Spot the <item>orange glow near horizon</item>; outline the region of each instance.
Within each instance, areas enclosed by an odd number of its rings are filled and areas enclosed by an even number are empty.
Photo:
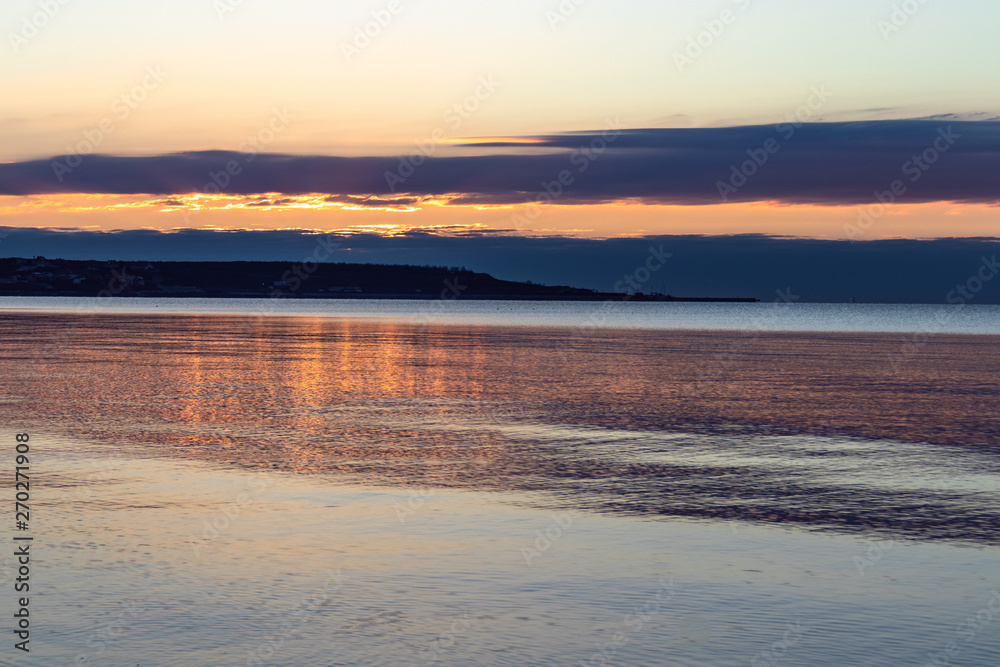
[[[695,206],[661,205],[629,201],[583,205],[562,204],[520,205],[480,203],[453,195],[440,196],[290,195],[271,193],[248,195],[209,195],[194,193],[174,196],[87,194],[0,197],[0,218],[3,226],[37,228],[111,230],[148,229],[164,231],[191,228],[226,230],[288,230],[395,235],[417,230],[444,235],[478,233],[537,235],[564,235],[594,238],[678,234],[761,234],[832,239],[924,238],[997,236],[997,206],[952,203],[902,204],[892,206],[880,217],[858,226],[865,206],[786,205],[778,203],[726,204]]]
[[[548,140],[542,138],[524,137],[499,136],[493,137],[474,137],[447,139],[442,142],[451,144],[464,145],[500,144],[523,145],[535,145],[548,143]]]

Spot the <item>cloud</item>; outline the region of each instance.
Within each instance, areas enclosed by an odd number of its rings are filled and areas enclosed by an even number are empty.
[[[285,195],[321,194],[336,197],[450,197],[456,200],[501,204],[556,200],[562,204],[585,204],[628,200],[649,203],[698,205],[728,202],[770,201],[794,204],[848,205],[871,203],[876,195],[899,183],[904,193],[895,197],[908,203],[948,201],[996,204],[1000,199],[1000,121],[898,120],[713,128],[683,128],[585,132],[533,137],[545,153],[511,154],[523,139],[466,145],[480,150],[493,145],[504,154],[406,158],[306,156],[209,151],[145,157],[84,156],[74,159],[64,157],[0,165],[0,194],[100,193],[172,196],[198,192],[243,195],[274,193]]]
[[[985,258],[995,264],[1000,248],[998,239],[885,240],[852,242],[748,235],[714,236],[685,235],[603,239],[501,235],[491,231],[462,230],[412,231],[390,237],[379,234],[325,235],[295,231],[133,230],[110,232],[6,228],[0,228],[1,249],[4,256],[25,257],[43,255],[49,258],[184,261],[266,261],[303,262],[322,242],[338,246],[329,261],[346,262],[464,266],[508,280],[529,280],[552,285],[571,285],[611,292],[624,275],[633,275],[654,248],[673,254],[668,263],[649,280],[647,289],[682,296],[748,296],[772,302],[777,290],[790,291],[804,302],[845,302],[852,298],[862,302],[901,303],[945,303],[950,292],[977,276]],[[1000,304],[1000,283],[991,280],[975,297],[974,304]]]

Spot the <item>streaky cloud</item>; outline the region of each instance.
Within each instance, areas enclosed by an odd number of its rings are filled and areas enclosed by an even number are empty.
[[[503,154],[437,157],[416,154],[397,158],[267,154],[208,151],[141,157],[99,155],[69,156],[0,165],[0,195],[40,195],[58,193],[146,194],[164,196],[198,193],[358,196],[437,196],[502,205],[536,201],[585,204],[627,200],[651,204],[707,205],[720,203],[770,201],[791,204],[849,205],[870,203],[898,183],[896,200],[912,203],[943,201],[996,204],[1000,199],[1000,121],[965,121],[938,119],[791,124],[740,127],[606,130],[531,137],[535,144],[551,150],[543,154],[510,154],[525,138],[465,146],[503,150]]]

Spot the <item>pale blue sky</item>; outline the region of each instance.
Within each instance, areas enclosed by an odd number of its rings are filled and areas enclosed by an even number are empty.
[[[887,40],[877,22],[890,19],[898,0],[784,0],[720,1],[586,0],[573,15],[552,28],[546,15],[560,6],[559,0],[399,0],[403,11],[350,63],[340,48],[387,1],[244,0],[220,20],[214,0],[67,0],[53,18],[15,52],[9,34],[21,35],[25,19],[39,11],[39,0],[6,0],[0,10],[0,68],[5,96],[0,105],[0,161],[53,155],[110,115],[114,101],[141,83],[147,66],[158,66],[170,74],[107,138],[103,148],[120,154],[215,148],[236,149],[245,136],[266,124],[275,107],[287,108],[296,120],[269,147],[279,151],[355,154],[394,152],[442,127],[451,136],[530,134],[601,127],[613,115],[629,127],[773,122],[806,101],[811,87],[824,83],[834,95],[817,113],[816,118],[910,117],[941,113],[1000,113],[1000,49],[996,41],[1000,4],[992,0],[929,0]],[[679,72],[673,56],[726,8],[736,17],[697,60]],[[456,129],[443,121],[445,111],[471,94],[484,75],[502,84]]]

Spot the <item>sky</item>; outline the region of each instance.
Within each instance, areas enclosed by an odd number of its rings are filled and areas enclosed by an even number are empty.
[[[672,235],[599,239],[583,237],[464,234],[440,235],[419,230],[393,235],[370,232],[342,235],[283,230],[249,232],[187,229],[169,234],[144,229],[113,231],[0,228],[0,247],[8,256],[137,261],[233,260],[280,261],[276,279],[287,269],[331,256],[338,261],[463,267],[504,279],[589,288],[602,292],[633,291],[692,297],[749,297],[765,302],[840,303],[852,301],[859,303],[1000,304],[1000,240],[983,238],[917,240],[899,239],[858,242],[758,235]]]
[[[13,229],[206,231],[267,230],[396,236],[617,239],[678,235],[757,235],[853,242],[997,236],[1000,168],[1000,48],[994,40],[1000,5],[992,0],[721,0],[714,2],[687,0],[393,0],[324,2],[313,0],[181,0],[159,3],[130,0],[6,0],[0,9],[0,226]]]

